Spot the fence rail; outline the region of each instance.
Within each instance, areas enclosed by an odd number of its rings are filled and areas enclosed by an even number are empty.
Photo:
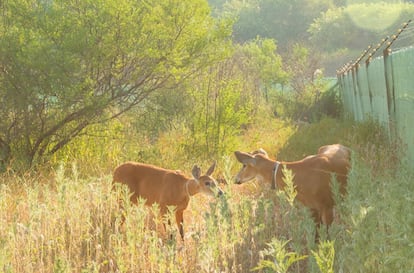
[[[345,65],[337,71],[337,76],[340,87],[342,99],[346,113],[352,117],[357,121],[361,121],[372,118],[378,121],[387,131],[390,138],[399,138],[404,142],[407,148],[406,153],[407,158],[410,165],[414,170],[414,46],[397,49],[392,49],[395,42],[402,37],[404,32],[413,33],[414,27],[410,26],[411,21],[408,22],[392,36],[385,38],[375,47],[369,46],[356,60]]]

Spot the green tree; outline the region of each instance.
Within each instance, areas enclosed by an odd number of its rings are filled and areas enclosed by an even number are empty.
[[[333,6],[332,0],[293,0],[289,1],[283,0],[258,0],[256,1],[249,1],[250,5],[245,5],[238,11],[239,18],[234,27],[234,36],[236,40],[242,42],[253,39],[257,36],[276,39],[281,47],[284,48],[295,42],[306,42],[309,36],[307,29],[314,19],[318,16],[320,12],[325,11]]]
[[[2,158],[8,161],[12,157],[18,162],[24,162],[28,166],[48,158],[70,142],[74,138],[85,133],[85,129],[92,124],[103,123],[120,115],[138,105],[155,92],[172,90],[202,67],[208,66],[223,58],[222,42],[230,35],[230,23],[212,19],[207,2],[202,0],[139,1],[131,0],[87,0],[83,1],[67,0],[44,1],[32,0],[11,0],[3,3],[2,17],[0,21],[0,113],[0,149],[3,153]]]
[[[229,57],[219,62],[199,70],[193,77],[188,79],[180,90],[176,90],[174,93],[159,93],[147,99],[144,104],[131,112],[132,116],[138,115],[145,118],[132,122],[136,131],[143,132],[150,136],[153,143],[157,142],[166,147],[164,135],[175,139],[174,144],[178,147],[175,156],[182,158],[201,158],[208,159],[212,157],[216,158],[233,151],[237,145],[237,137],[258,111],[257,105],[263,104],[263,97],[274,84],[285,84],[288,80],[288,74],[283,70],[281,57],[276,53],[276,43],[271,39],[256,39],[244,45],[235,45],[226,49]]]
[[[345,48],[351,51],[355,51],[359,54],[370,45],[376,46],[382,39],[395,33],[401,24],[412,18],[414,14],[414,5],[410,3],[392,3],[379,2],[368,4],[352,4],[342,7],[332,8],[322,13],[309,27],[308,32],[310,33],[312,42],[323,51],[328,52],[334,52]],[[398,42],[398,47],[404,46],[412,44],[412,37],[407,37]]]
[[[192,146],[210,155],[222,155],[234,150],[236,136],[240,134],[242,128],[251,122],[268,89],[273,85],[286,83],[289,75],[283,70],[281,57],[276,52],[276,43],[270,39],[257,39],[243,45],[235,45],[233,55],[226,60],[201,72],[199,80],[193,83],[190,97],[194,98],[195,114],[191,116],[190,128],[192,128],[194,142]]]
[[[238,47],[236,54],[240,64],[240,69],[243,71],[245,80],[252,83],[255,88],[251,89],[254,90],[259,91],[264,94],[266,101],[268,98],[268,90],[277,84],[281,84],[282,85],[287,84],[290,79],[290,74],[284,70],[281,56],[276,53],[277,46],[274,40],[270,39],[261,39],[257,38],[249,42],[248,42],[243,45]]]

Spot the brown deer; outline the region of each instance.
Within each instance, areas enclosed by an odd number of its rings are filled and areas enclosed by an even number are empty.
[[[127,185],[132,194],[130,198],[131,202],[136,204],[139,198],[146,199],[145,204],[149,206],[155,203],[159,204],[160,211],[160,215],[163,216],[168,212],[168,206],[174,206],[176,222],[182,239],[184,239],[183,220],[183,212],[187,207],[191,196],[201,192],[210,196],[222,195],[223,191],[218,187],[216,181],[211,175],[214,171],[216,164],[214,162],[205,175],[201,175],[201,170],[196,164],[192,170],[192,178],[187,177],[180,171],[170,170],[147,164],[134,162],[127,162],[120,165],[114,170],[113,179],[113,183],[117,182]]]
[[[329,158],[330,158],[331,161],[335,161],[337,165],[338,164],[350,164],[351,156],[351,150],[347,147],[340,144],[331,144],[333,145],[328,145],[322,146],[318,149],[318,153],[319,155],[323,155]]]
[[[330,183],[333,174],[335,175],[340,187],[341,194],[345,194],[346,191],[347,177],[350,166],[350,150],[346,147],[339,144],[334,144],[321,147],[317,155],[309,156],[299,161],[291,162],[281,162],[270,159],[265,152],[261,150],[251,153],[236,151],[235,155],[238,161],[244,165],[236,177],[236,183],[240,184],[254,179],[271,184],[273,188],[283,189],[286,186],[283,180],[284,176],[281,166],[284,166],[293,172],[293,182],[297,192],[296,198],[304,205],[311,209],[315,221],[318,225],[322,223],[329,226],[333,220],[333,213],[334,201]]]

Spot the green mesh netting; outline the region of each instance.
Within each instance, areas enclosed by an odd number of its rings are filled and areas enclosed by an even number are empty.
[[[391,137],[397,135],[407,146],[407,158],[410,164],[414,169],[414,63],[414,47],[395,52],[385,59],[381,57],[376,58],[370,62],[368,66],[363,65],[338,76],[338,78],[341,88],[341,94],[345,112],[359,122],[370,117],[379,121],[389,133]]]
[[[367,70],[365,66],[361,66],[358,70],[357,73],[357,77],[358,87],[360,92],[360,96],[361,112],[363,117],[365,117],[371,115],[372,111],[370,94],[367,75]]]
[[[342,92],[341,93],[345,112],[352,117],[355,118],[353,108],[353,100],[354,102],[353,96],[354,92],[353,91],[353,87],[350,81],[351,77],[349,73],[343,75],[340,79],[340,83]]]
[[[383,58],[375,58],[369,65],[367,69],[369,89],[372,95],[372,117],[380,122],[385,128],[389,129],[389,119],[387,97],[387,92],[385,80],[384,63]]]
[[[361,100],[361,92],[359,88],[357,75],[357,71],[356,70],[352,70],[352,76],[353,96],[353,107],[355,115],[354,115],[356,120],[361,121],[364,119],[363,110]]]
[[[407,145],[407,153],[410,161],[414,163],[414,83],[414,48],[408,48],[410,49],[401,50],[394,53],[390,56],[392,64],[392,68],[393,90],[394,94],[393,101],[395,108],[395,122],[397,133]]]

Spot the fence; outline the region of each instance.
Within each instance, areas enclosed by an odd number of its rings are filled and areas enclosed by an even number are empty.
[[[409,28],[410,20],[390,39],[386,38],[374,48],[370,47],[362,53],[357,60],[346,65],[337,71],[337,75],[345,111],[348,114],[357,121],[362,121],[368,118],[372,118],[378,121],[388,132],[390,138],[400,138],[406,145],[407,158],[410,165],[414,170],[414,47],[405,47],[397,50],[391,49],[395,42],[400,38],[400,34],[405,31],[409,32],[414,30],[414,28]],[[379,53],[383,55],[374,58]]]

